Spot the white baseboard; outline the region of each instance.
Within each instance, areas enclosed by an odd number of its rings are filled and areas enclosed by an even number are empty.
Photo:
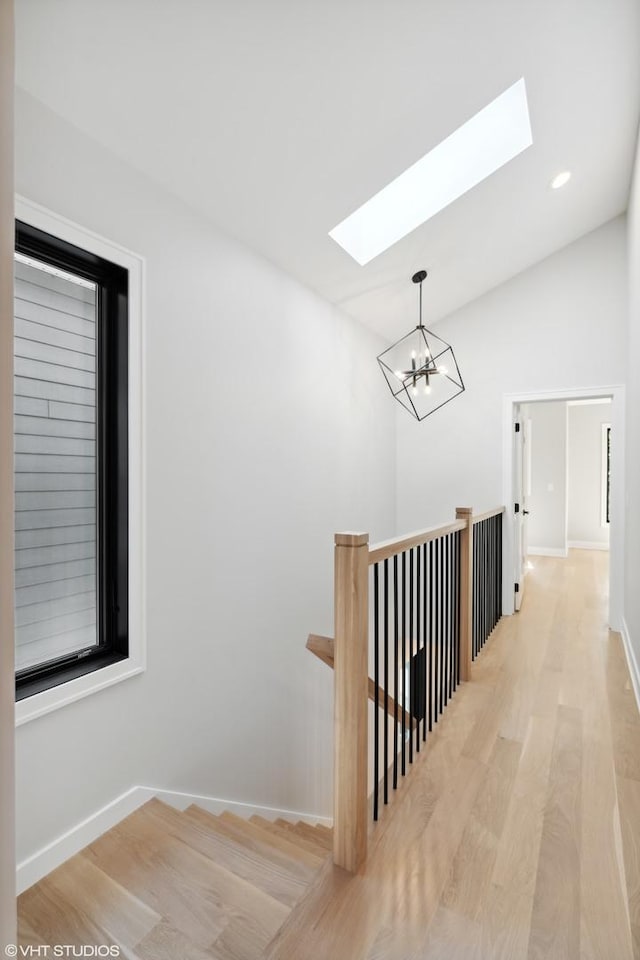
[[[57,838],[18,864],[16,877],[17,893],[21,893],[119,822],[151,798],[154,794],[143,787],[133,787]]]
[[[608,542],[592,541],[568,541],[568,547],[574,549],[596,550],[609,551],[610,547]]]
[[[567,558],[567,548],[560,548],[539,546],[528,546],[527,551],[528,555],[541,556],[545,556]]]
[[[135,786],[18,864],[16,876],[17,894],[21,893],[106,832],[153,797],[157,798],[179,810],[184,810],[193,803],[212,813],[220,813],[226,810],[245,818],[256,814],[271,820],[279,818],[295,821],[302,820],[312,824],[332,825],[332,819],[323,816],[284,809],[253,805],[241,802],[143,786]]]
[[[622,638],[628,666],[638,708],[640,712],[640,669],[631,640],[627,623],[623,616],[620,631]]]

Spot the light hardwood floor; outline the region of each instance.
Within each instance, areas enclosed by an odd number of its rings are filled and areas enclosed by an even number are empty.
[[[628,960],[640,957],[640,721],[620,638],[606,629],[608,553],[575,551],[565,560],[534,557],[521,613],[502,620],[472,670],[472,681],[459,689],[396,803],[364,869],[353,879],[332,868],[289,918],[264,956],[270,960],[424,960]]]
[[[472,680],[459,688],[420,758],[370,839],[370,857],[356,877],[331,866],[327,831],[259,820],[244,825],[229,814],[214,818],[194,808],[181,815],[154,800],[19,898],[21,943],[118,943],[125,957],[242,960],[446,960],[640,960],[640,721],[620,639],[606,628],[607,553],[572,551],[567,560],[534,558],[521,613],[501,621],[472,670]]]

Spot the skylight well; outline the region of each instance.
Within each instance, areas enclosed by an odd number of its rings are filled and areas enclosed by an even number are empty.
[[[366,264],[506,164],[532,144],[532,139],[525,83],[523,77],[510,87],[330,231],[329,235],[362,266]]]

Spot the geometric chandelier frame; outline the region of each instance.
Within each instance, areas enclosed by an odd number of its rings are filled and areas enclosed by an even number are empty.
[[[419,285],[419,321],[416,327],[378,356],[378,362],[393,396],[418,420],[422,420],[463,392],[465,388],[452,346],[425,327],[422,321],[422,284],[427,275],[426,269],[413,274],[412,282]]]

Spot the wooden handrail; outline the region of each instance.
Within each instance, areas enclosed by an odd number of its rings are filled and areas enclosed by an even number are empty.
[[[455,521],[448,524],[419,531],[399,539],[392,539],[373,545],[369,548],[369,565],[376,563],[417,546],[463,529],[467,521]]]
[[[398,723],[402,722],[403,709],[390,695],[385,698],[383,687],[377,686],[378,695],[376,699],[376,688],[375,681],[368,676],[368,699],[384,710],[386,698],[386,712],[391,718],[395,718]],[[333,670],[334,667],[334,639],[325,636],[310,634],[305,647]],[[409,712],[404,710],[404,721],[406,729],[411,729],[415,727],[415,720]]]
[[[504,506],[500,506],[484,512],[473,516],[473,523],[474,525],[485,520],[497,515],[504,513]]]

